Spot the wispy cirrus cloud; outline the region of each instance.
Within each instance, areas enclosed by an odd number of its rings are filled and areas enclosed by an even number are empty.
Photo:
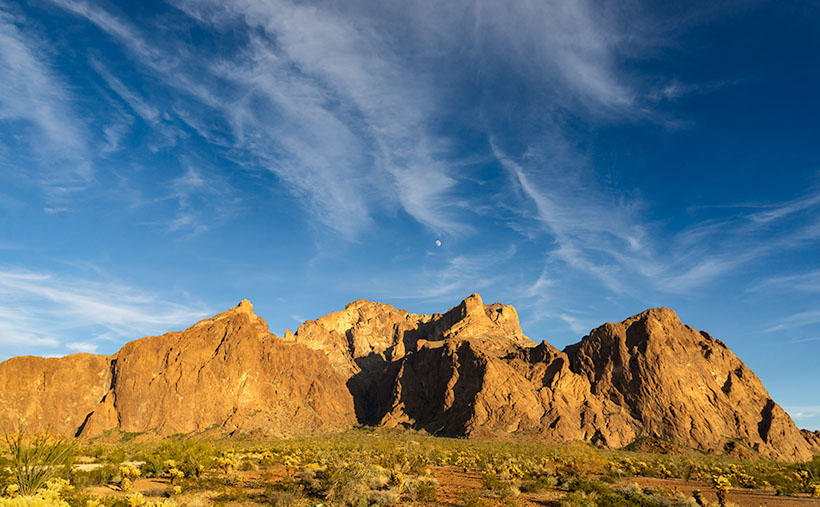
[[[80,123],[75,117],[71,109],[71,97],[66,85],[43,57],[49,53],[47,44],[34,34],[26,32],[21,26],[26,20],[20,15],[15,15],[11,13],[5,3],[0,3],[0,72],[4,77],[0,83],[0,120],[24,120],[37,127],[52,148],[62,154],[67,151],[82,149],[84,145],[82,138],[78,135]]]
[[[198,165],[188,157],[182,157],[184,173],[171,180],[169,185],[170,192],[158,200],[171,201],[175,209],[161,224],[168,232],[180,234],[185,238],[195,236],[222,225],[242,211],[244,205],[242,200],[226,178],[214,171]]]
[[[181,59],[147,42],[138,29],[102,8],[81,1],[55,0],[57,4],[92,22],[130,50],[141,62],[190,98],[207,106],[206,116],[192,114],[193,108],[180,106],[181,119],[207,136],[207,116],[217,116],[230,130],[234,155],[273,172],[293,190],[319,222],[349,239],[371,225],[373,213],[389,212],[397,206],[430,229],[452,235],[465,228],[457,217],[461,205],[448,196],[457,181],[448,172],[441,141],[427,128],[435,104],[424,81],[404,65],[377,31],[367,29],[364,19],[348,19],[325,9],[286,2],[267,4],[188,2],[178,5],[201,22],[214,26],[230,25],[246,32],[248,44],[227,58],[194,53],[191,48],[170,45],[187,54]],[[103,77],[137,112],[146,110],[115,77],[103,72]],[[310,30],[314,35],[305,39],[304,30]]]
[[[43,186],[50,202],[63,202],[68,195],[87,187],[94,177],[84,136],[86,126],[74,109],[72,92],[48,58],[52,55],[51,47],[46,40],[30,28],[25,17],[4,2],[0,2],[0,75],[4,76],[0,81],[0,122],[17,122],[14,126],[15,135],[11,135],[0,141],[0,161],[8,157],[13,165],[19,166],[21,159],[29,161],[25,171],[16,170],[25,178]]]
[[[479,292],[488,288],[497,288],[504,277],[499,269],[515,257],[517,249],[513,244],[504,250],[492,250],[483,252],[451,256],[442,262],[420,270],[415,269],[410,272],[398,270],[391,279],[374,278],[367,281],[357,280],[357,284],[365,286],[368,293],[378,298],[387,298],[393,300],[409,300],[433,303],[459,301],[473,292]]]
[[[111,90],[115,92],[119,97],[127,103],[131,110],[144,120],[150,124],[156,124],[160,117],[160,112],[155,106],[149,103],[138,93],[132,90],[118,78],[109,71],[99,60],[93,58],[89,61],[91,66],[100,76]]]
[[[149,334],[189,325],[211,313],[200,305],[189,305],[166,300],[155,294],[122,283],[83,279],[40,272],[2,268],[0,272],[0,340],[12,352],[18,347],[34,345],[52,353],[62,351],[96,351],[102,339],[124,340],[136,338]]]
[[[820,405],[790,405],[782,407],[790,414],[790,416],[797,421],[811,420],[820,417]]]
[[[493,143],[493,151],[500,164],[505,167],[522,198],[519,213],[534,220],[555,240],[555,246],[548,253],[548,257],[596,279],[610,291],[617,292],[628,286],[635,287],[637,277],[645,285],[657,291],[686,293],[774,255],[807,247],[820,236],[820,193],[814,190],[788,201],[733,207],[734,213],[721,219],[709,218],[676,230],[665,229],[661,221],[647,219],[651,204],[583,181],[591,181],[592,170],[581,157],[562,159],[556,150],[545,153],[529,151],[517,158],[510,156]],[[802,291],[818,290],[817,272],[804,275],[772,278],[758,283],[753,290],[793,283]]]
[[[749,287],[748,291],[755,293],[768,292],[797,291],[807,293],[820,293],[820,270],[814,270],[803,273],[768,277],[756,283]]]
[[[769,327],[762,331],[766,333],[769,333],[805,327],[820,324],[820,311],[814,310],[804,311],[791,314],[779,319]]]

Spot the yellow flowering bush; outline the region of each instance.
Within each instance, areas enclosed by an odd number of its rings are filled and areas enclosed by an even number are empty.
[[[6,492],[9,496],[4,498],[0,498],[0,507],[69,507],[69,505],[62,497],[63,494],[71,492],[74,489],[67,480],[59,478],[51,478],[46,482],[45,487],[39,489],[32,495],[18,495],[19,487],[17,488],[10,486],[6,488]]]
[[[63,500],[57,497],[37,493],[33,495],[19,495],[12,497],[0,498],[0,507],[71,507],[65,500]]]
[[[126,496],[126,500],[129,506],[130,507],[140,507],[146,504],[148,502],[143,495],[139,492],[135,492]]]

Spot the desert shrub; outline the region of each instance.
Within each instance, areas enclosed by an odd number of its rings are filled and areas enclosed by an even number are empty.
[[[577,459],[564,459],[556,467],[556,473],[559,477],[566,478],[583,478],[588,476],[588,472],[582,461]]]
[[[184,473],[186,477],[198,477],[208,468],[212,465],[216,452],[212,447],[203,443],[189,440],[177,440],[161,444],[154,452],[138,456],[145,464],[143,469],[146,473],[155,476],[160,476],[173,466]]]
[[[308,465],[300,473],[299,480],[312,495],[322,497],[335,504],[354,506],[380,505],[394,502],[386,500],[399,497],[396,491],[385,494],[391,481],[390,472],[378,465],[344,461],[336,459],[323,466],[315,465]]]
[[[467,490],[463,491],[458,495],[460,504],[464,507],[491,507],[491,503],[487,500],[481,497],[477,492]]]
[[[520,488],[522,492],[535,493],[539,493],[554,488],[558,483],[558,478],[552,475],[545,474],[529,480],[522,481]]]
[[[114,481],[118,474],[118,468],[113,465],[109,464],[88,471],[74,470],[72,474],[72,483],[79,487],[83,487],[97,485],[103,485],[108,484]]]
[[[127,454],[124,449],[115,447],[116,448],[109,449],[102,457],[100,461],[107,463],[115,464],[119,464],[127,460]]]
[[[214,502],[228,503],[229,502],[240,502],[244,501],[248,499],[248,493],[244,489],[240,488],[231,487],[227,487],[222,489],[218,495],[214,498]]]
[[[436,490],[437,482],[434,478],[420,477],[408,481],[406,487],[406,493],[410,500],[420,502],[436,502]]]
[[[820,481],[820,453],[811,460],[802,465],[802,468],[808,471],[811,477],[815,480]]]
[[[559,505],[562,507],[596,507],[596,503],[594,498],[581,491],[571,491],[559,500]]]
[[[605,494],[611,492],[611,488],[605,483],[596,479],[591,479],[577,478],[575,479],[571,479],[563,485],[566,490],[570,492],[577,492],[590,493]]]
[[[74,494],[66,499],[67,503],[72,507],[101,507],[106,505],[104,499],[96,495],[80,493],[78,494]]]
[[[485,488],[502,498],[509,498],[517,496],[520,492],[511,480],[501,479],[496,474],[487,472],[482,475],[482,482]]]
[[[143,476],[148,478],[161,477],[169,467],[168,462],[160,454],[152,453],[141,457],[143,462],[140,468]]]
[[[11,456],[9,468],[12,482],[18,486],[20,495],[26,496],[34,494],[38,489],[43,488],[50,479],[60,476],[65,476],[70,468],[76,447],[73,442],[46,434],[29,437],[25,437],[21,431],[15,436],[6,433],[5,438]]]
[[[315,505],[315,502],[313,502],[301,493],[286,491],[270,491],[265,493],[264,499],[266,504],[276,507],[307,507]]]
[[[219,490],[227,486],[231,486],[233,482],[230,478],[209,474],[198,477],[187,477],[179,481],[177,485],[181,487],[182,490],[189,491]]]
[[[79,451],[82,455],[87,456],[93,458],[97,460],[101,459],[105,454],[106,450],[104,446],[98,444],[90,445],[87,444],[82,446]]]

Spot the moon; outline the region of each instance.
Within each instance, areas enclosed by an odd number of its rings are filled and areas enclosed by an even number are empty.
[[[437,247],[441,247],[442,243],[441,241],[437,239],[435,242],[435,243]]]

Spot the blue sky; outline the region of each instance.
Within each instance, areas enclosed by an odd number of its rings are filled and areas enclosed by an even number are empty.
[[[66,0],[0,1],[0,360],[19,354],[61,355],[78,351],[112,353],[130,339],[177,329],[250,298],[276,335],[361,297],[422,313],[444,311],[471,293],[517,306],[527,335],[563,348],[605,321],[618,321],[649,307],[670,306],[687,323],[721,338],[754,370],[801,427],[820,429],[820,138],[820,6],[810,2],[680,2],[493,1],[331,2],[172,0],[167,3]]]

